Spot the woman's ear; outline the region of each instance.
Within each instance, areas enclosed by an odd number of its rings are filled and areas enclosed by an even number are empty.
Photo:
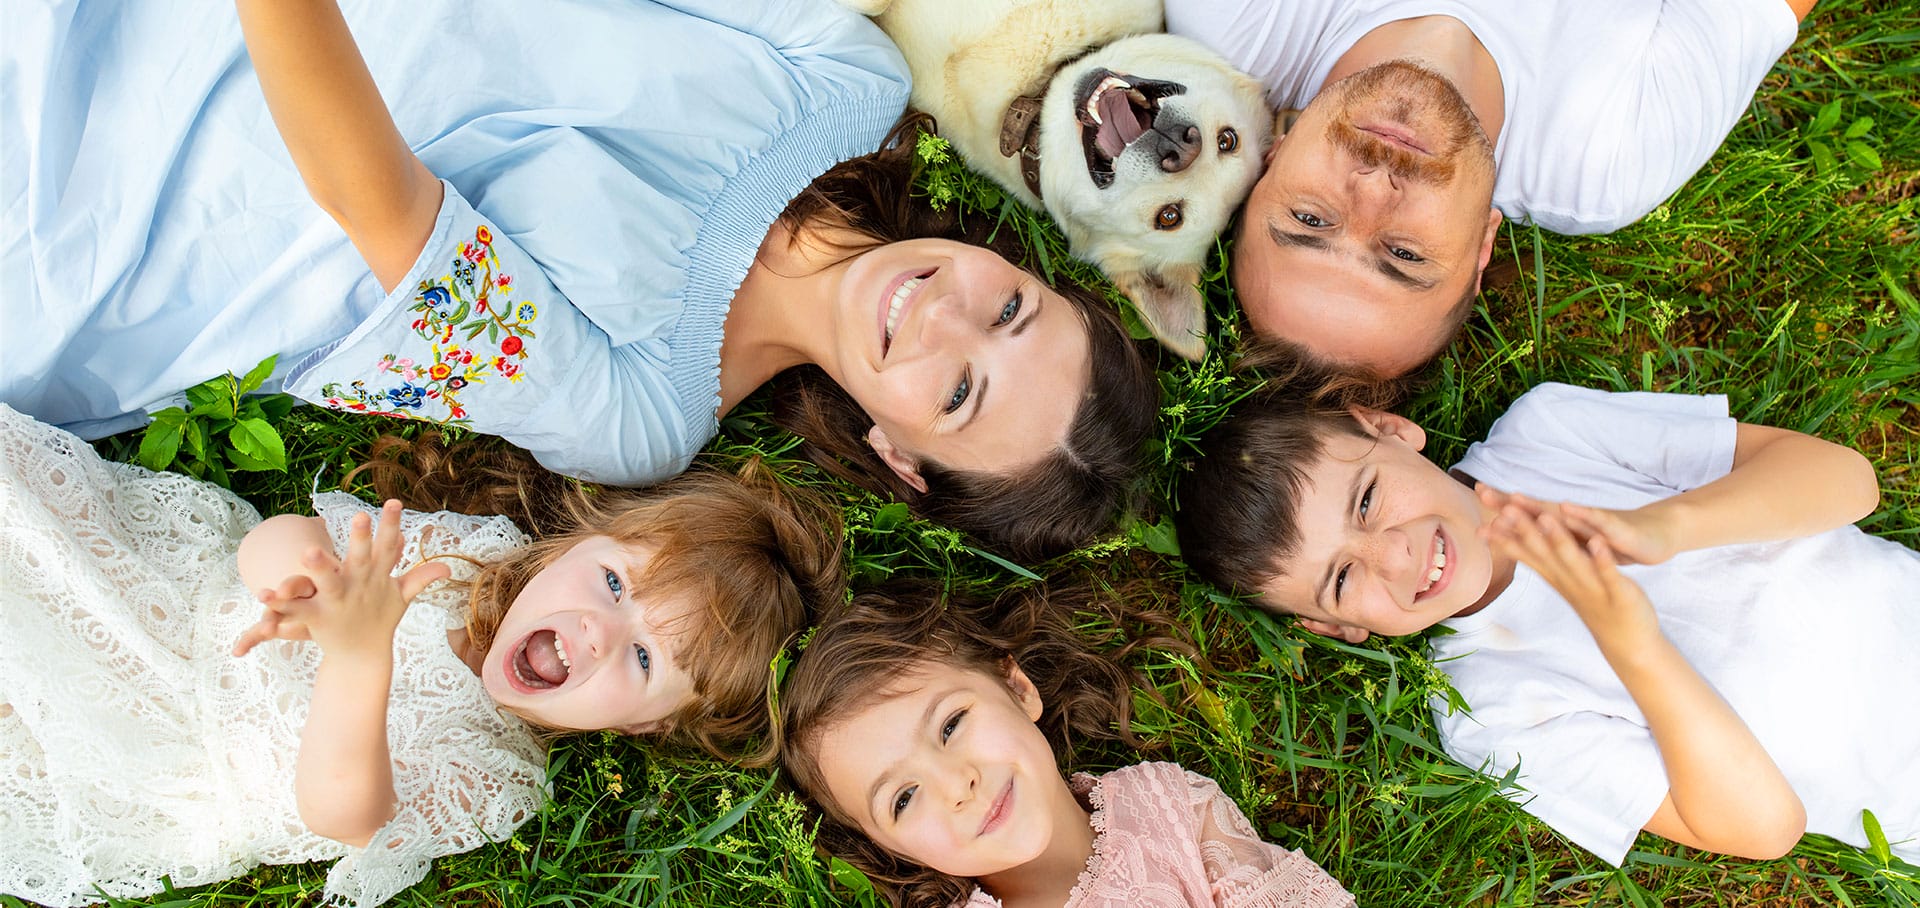
[[[896,446],[878,424],[870,427],[867,437],[868,444],[888,467],[902,480],[921,494],[926,494],[928,490],[927,484],[919,472],[914,459]]]
[[[1006,682],[1017,703],[1021,705],[1031,721],[1037,722],[1042,715],[1044,706],[1041,696],[1036,687],[1015,662],[1010,657],[1005,660],[1007,668]]]
[[[1309,631],[1353,644],[1363,643],[1371,634],[1366,629],[1306,618],[1296,618],[1298,624]]]
[[[1377,438],[1388,437],[1398,438],[1415,450],[1423,450],[1426,437],[1424,430],[1418,425],[1405,417],[1390,412],[1357,406],[1349,408],[1350,414],[1363,428],[1369,436]]]

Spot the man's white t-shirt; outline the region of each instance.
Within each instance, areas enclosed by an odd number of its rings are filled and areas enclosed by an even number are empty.
[[[1920,864],[1920,563],[1920,553],[1849,526],[1813,536],[1773,543],[1732,545],[1684,553],[1663,564],[1622,568],[1648,592],[1665,635],[1753,731],[1805,803],[1808,830],[1865,847],[1861,809],[1871,810],[1903,859]],[[1471,710],[1446,716],[1444,701],[1434,704],[1443,745],[1456,760],[1498,776],[1519,768],[1512,798],[1571,840],[1617,866],[1669,790],[1662,761],[1645,720],[1575,612],[1539,575],[1521,565],[1509,588],[1479,613],[1446,621],[1428,646]],[[1544,499],[1625,509],[1658,500],[1718,479],[1731,469],[1736,428],[1723,397],[1604,392],[1548,383],[1522,396],[1453,470],[1484,483]]]
[[[1797,35],[1797,20],[1782,0],[1198,0],[1166,0],[1167,30],[1199,40],[1269,86],[1268,101],[1279,108],[1303,108],[1320,89],[1336,61],[1365,34],[1389,22],[1429,15],[1451,16],[1471,28],[1500,69],[1506,104],[1504,124],[1496,140],[1497,172],[1493,201],[1508,217],[1564,234],[1607,233],[1636,221],[1666,199],[1709,159],[1746,109],[1760,81]]]

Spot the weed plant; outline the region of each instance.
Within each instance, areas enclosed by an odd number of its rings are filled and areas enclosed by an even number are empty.
[[[1408,412],[1429,431],[1431,457],[1451,463],[1520,392],[1548,379],[1612,389],[1728,394],[1736,418],[1806,431],[1862,449],[1880,472],[1884,501],[1865,529],[1920,548],[1920,248],[1915,237],[1920,200],[1920,13],[1910,0],[1833,0],[1820,4],[1720,152],[1688,184],[1641,223],[1607,237],[1561,237],[1508,223],[1475,318]],[[990,590],[1057,574],[1108,582],[1147,580],[1200,641],[1201,660],[1158,657],[1146,670],[1172,707],[1143,702],[1139,725],[1165,743],[1158,755],[1215,777],[1273,842],[1306,850],[1370,906],[1721,905],[1920,906],[1920,872],[1813,836],[1780,861],[1754,862],[1711,856],[1645,836],[1618,870],[1579,850],[1496,795],[1497,783],[1453,762],[1439,750],[1427,704],[1447,686],[1414,639],[1351,646],[1307,633],[1201,584],[1182,567],[1167,518],[1169,489],[1194,456],[1193,439],[1251,384],[1229,372],[1227,353],[1241,330],[1219,260],[1206,279],[1216,336],[1208,360],[1190,364],[1161,352],[1161,432],[1141,513],[1112,536],[1049,564],[1009,565],[978,552],[952,531],[909,518],[904,508],[831,481],[792,456],[793,440],[770,427],[763,396],[728,416],[709,457],[764,456],[792,481],[826,488],[843,503],[855,584],[899,574],[937,577],[956,587]],[[540,905],[811,906],[879,904],[858,874],[815,856],[805,815],[768,772],[748,772],[609,734],[564,739],[551,752],[555,802],[507,842],[443,860],[395,905]],[[301,407],[278,421],[291,466],[287,474],[234,473],[236,487],[267,512],[305,511],[315,475],[334,483],[388,424]],[[1095,282],[1093,270],[1069,259],[1051,224],[1007,199],[934,145],[923,146],[925,193],[1025,237],[1036,265]],[[315,902],[324,868],[296,865],[137,904],[277,905]],[[1071,756],[1074,767],[1096,770],[1137,762],[1138,754],[1098,748]],[[109,441],[108,452],[133,460],[139,438]]]

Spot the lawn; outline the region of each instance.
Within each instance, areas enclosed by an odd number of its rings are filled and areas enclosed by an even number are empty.
[[[1479,312],[1408,410],[1430,432],[1430,455],[1449,463],[1523,390],[1549,379],[1605,388],[1728,394],[1736,418],[1806,431],[1862,449],[1882,477],[1882,509],[1862,524],[1868,531],[1920,547],[1920,135],[1920,11],[1910,0],[1833,0],[1821,4],[1718,155],[1675,196],[1640,224],[1610,236],[1570,238],[1504,225]],[[1368,905],[1920,905],[1920,873],[1816,837],[1771,863],[1722,859],[1646,837],[1619,870],[1583,853],[1494,794],[1495,784],[1441,755],[1426,704],[1445,681],[1412,640],[1350,646],[1308,634],[1207,588],[1181,566],[1166,517],[1169,490],[1195,454],[1191,442],[1253,379],[1229,371],[1238,326],[1221,267],[1208,277],[1216,334],[1210,358],[1195,365],[1159,353],[1164,400],[1144,512],[1113,536],[1051,563],[1013,569],[978,554],[951,531],[905,518],[902,509],[833,482],[791,456],[792,439],[769,428],[762,396],[727,418],[712,449],[722,458],[761,454],[794,481],[827,489],[843,503],[855,585],[896,574],[940,576],[959,588],[996,589],[1041,575],[1146,582],[1199,640],[1201,660],[1150,657],[1144,667],[1172,709],[1144,703],[1140,724],[1163,744],[1155,754],[1216,778],[1273,841],[1306,850]],[[877,905],[856,874],[835,871],[813,854],[805,814],[769,772],[750,772],[597,734],[560,742],[551,753],[556,802],[508,842],[438,862],[427,879],[394,905]],[[278,420],[293,463],[288,473],[235,473],[235,486],[267,512],[302,510],[315,473],[337,478],[385,424],[302,407]],[[925,188],[1029,238],[1037,264],[1083,276],[1047,225],[951,163],[929,165]],[[296,865],[142,904],[312,904],[325,868]],[[1074,755],[1072,766],[1096,770],[1138,761],[1139,754],[1099,748]],[[138,436],[107,442],[110,454],[132,458]]]

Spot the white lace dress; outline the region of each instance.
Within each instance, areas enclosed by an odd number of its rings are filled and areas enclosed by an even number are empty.
[[[329,903],[374,906],[422,878],[432,859],[504,838],[536,813],[546,797],[543,749],[523,722],[499,711],[447,642],[446,631],[462,624],[463,599],[443,584],[416,600],[397,631],[389,730],[400,808],[365,850],[316,836],[299,821],[294,794],[294,763],[320,652],[314,644],[275,641],[240,659],[228,654],[240,631],[258,618],[259,605],[238,579],[234,555],[240,539],[261,518],[247,502],[208,483],[103,460],[76,437],[0,407],[0,753],[0,892],[54,906],[161,892],[163,876],[180,888],[237,876],[258,864],[337,859],[326,882]],[[407,562],[420,558],[423,529],[431,552],[454,551],[485,560],[526,540],[506,519],[406,513]],[[370,508],[337,492],[314,498],[339,546],[352,513]]]

